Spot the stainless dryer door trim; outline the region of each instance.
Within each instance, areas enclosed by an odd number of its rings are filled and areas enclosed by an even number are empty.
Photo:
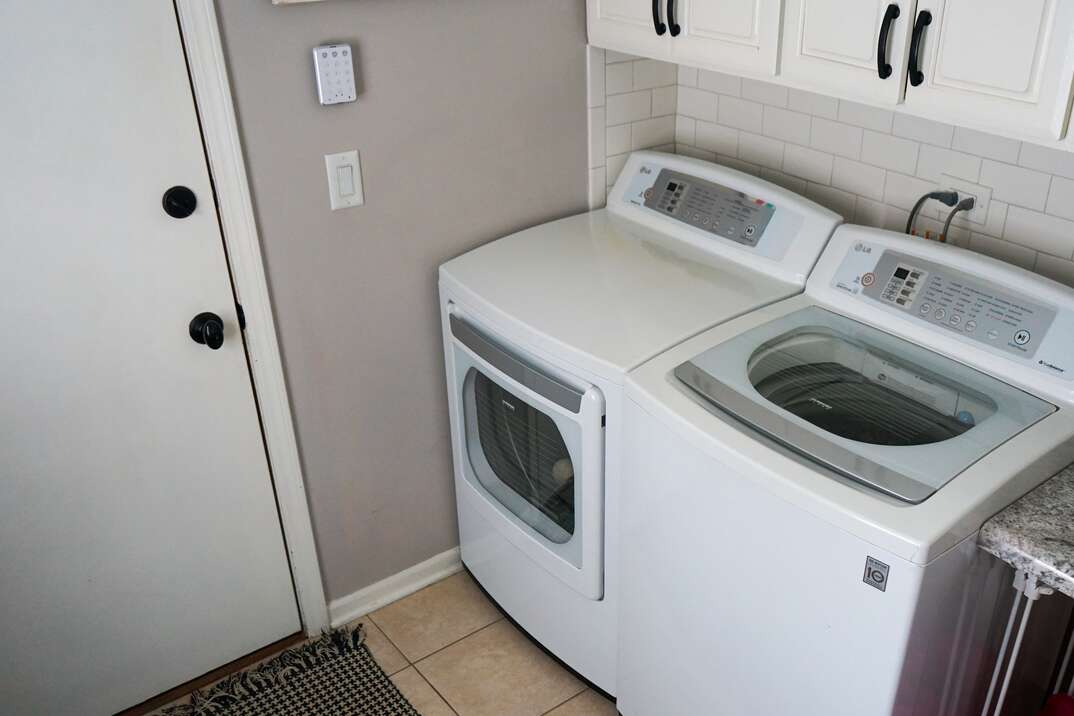
[[[574,413],[580,412],[583,393],[572,388],[522,362],[492,342],[464,320],[455,315],[449,316],[452,335],[479,356],[512,379],[532,390],[552,402]]]

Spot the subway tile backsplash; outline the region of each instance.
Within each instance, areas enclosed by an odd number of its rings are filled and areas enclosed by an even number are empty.
[[[804,195],[844,215],[848,221],[902,231],[914,200],[924,192],[943,187],[973,193],[980,203],[971,220],[959,216],[953,224],[950,241],[1074,286],[1074,154],[1055,150],[856,103],[745,78],[589,48],[590,205],[602,206],[630,151],[651,148],[699,157],[754,174]],[[917,224],[919,232],[940,232],[947,208],[934,203],[926,208]]]
[[[678,67],[672,64],[589,47],[587,54],[588,67],[590,152],[589,157],[589,205],[594,208],[604,205],[608,186],[613,184],[630,152],[639,149],[657,149],[670,152],[676,151],[676,116],[683,103],[679,96]],[[716,96],[705,93],[704,99],[712,103],[712,120],[716,119]]]

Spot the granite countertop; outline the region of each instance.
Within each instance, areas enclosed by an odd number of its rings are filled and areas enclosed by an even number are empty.
[[[978,542],[983,549],[1016,568],[1037,576],[1040,581],[1069,596],[1074,597],[1074,464],[1072,464],[986,522],[979,535]]]

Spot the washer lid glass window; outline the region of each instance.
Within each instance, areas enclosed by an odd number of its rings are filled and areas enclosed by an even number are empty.
[[[914,344],[826,310],[812,306],[757,327],[706,351],[676,368],[675,375],[711,403],[789,447],[845,475],[905,501],[916,503],[924,500],[988,452],[1055,410],[1054,406],[980,372]]]

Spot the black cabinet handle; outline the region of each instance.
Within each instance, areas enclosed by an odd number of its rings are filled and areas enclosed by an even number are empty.
[[[899,6],[894,3],[890,3],[887,8],[880,27],[877,56],[878,58],[878,75],[880,79],[887,79],[892,73],[892,68],[887,59],[889,33],[894,21],[901,15]]]
[[[926,27],[931,24],[932,16],[929,11],[924,10],[919,13],[914,26],[909,54],[910,54],[908,75],[911,86],[919,86],[924,80],[924,75],[920,68],[920,63],[921,41]]]
[[[680,25],[675,21],[674,10],[674,6],[675,0],[667,0],[667,17],[670,33],[674,37],[679,35],[681,31]]]
[[[652,13],[654,30],[657,35],[660,36],[664,35],[667,29],[665,24],[660,20],[660,0],[652,0]]]

